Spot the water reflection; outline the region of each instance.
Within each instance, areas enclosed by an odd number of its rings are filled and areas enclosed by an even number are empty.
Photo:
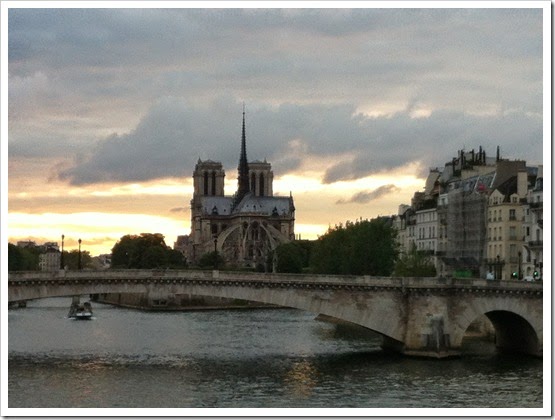
[[[290,391],[297,397],[307,398],[311,395],[317,383],[317,370],[308,360],[301,360],[303,361],[293,363],[292,367],[287,373],[285,377],[285,383]]]
[[[32,304],[26,309],[9,311],[8,403],[11,407],[381,407],[540,407],[542,403],[542,360],[495,354],[494,347],[466,340],[463,358],[445,361],[410,359],[380,350],[381,337],[357,326],[329,324],[313,320],[315,315],[293,310],[219,311],[207,313],[150,313],[98,305],[95,311],[97,319],[87,323],[69,322],[66,317],[68,302]]]

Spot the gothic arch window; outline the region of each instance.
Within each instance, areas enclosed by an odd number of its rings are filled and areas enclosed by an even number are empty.
[[[203,178],[204,184],[203,188],[204,194],[204,195],[208,195],[208,172],[205,171],[204,174],[204,180]]]
[[[264,174],[261,173],[259,179],[259,194],[260,196],[264,196],[265,195],[264,186]]]
[[[216,173],[214,170],[212,173],[212,188],[211,195],[215,196],[216,194]]]
[[[254,172],[251,175],[251,184],[250,182],[251,187],[251,191],[254,193],[255,193],[256,185],[256,176]]]

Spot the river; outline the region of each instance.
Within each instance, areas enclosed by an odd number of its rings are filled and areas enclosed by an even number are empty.
[[[291,309],[224,310],[189,312],[147,312],[94,303],[95,318],[85,322],[66,318],[71,298],[53,298],[29,302],[27,308],[8,310],[8,404],[10,408],[55,407],[155,407],[178,408],[228,407],[387,408],[460,408],[481,407],[504,408],[533,408],[543,406],[543,366],[541,358],[497,354],[491,344],[473,339],[464,339],[464,357],[448,360],[429,360],[408,358],[383,352],[380,347],[381,337],[360,327],[314,320],[316,315]]]

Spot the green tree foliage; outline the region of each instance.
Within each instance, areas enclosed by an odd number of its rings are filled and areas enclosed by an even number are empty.
[[[341,225],[329,229],[327,233],[318,239],[315,243],[311,258],[312,271],[321,274],[341,274],[387,276],[391,275],[398,252],[395,230],[385,218],[378,218],[370,221],[347,222],[345,226]]]
[[[18,247],[13,244],[8,244],[8,271],[34,271],[39,270],[39,250],[36,248],[26,248]]]
[[[225,262],[221,253],[215,252],[214,251],[205,254],[201,257],[198,264],[200,268],[206,269],[211,268],[223,269],[225,265]]]
[[[401,256],[396,263],[394,272],[395,276],[404,277],[435,277],[437,274],[435,267],[429,255],[422,251],[417,250],[416,245],[412,244],[410,250],[402,255]]]
[[[73,250],[69,251],[63,251],[63,262],[65,267],[70,270],[77,270],[79,266],[79,250]],[[81,252],[81,268],[84,269],[93,267],[92,258],[89,251],[83,250]]]
[[[295,242],[289,242],[278,246],[275,251],[277,259],[277,264],[276,271],[279,273],[301,273],[305,262],[307,259],[307,251],[302,246]]]
[[[139,235],[125,235],[116,243],[112,249],[112,268],[159,268],[163,267],[178,268],[186,266],[186,262],[182,254],[169,248],[165,243],[164,236],[158,233],[143,233]]]

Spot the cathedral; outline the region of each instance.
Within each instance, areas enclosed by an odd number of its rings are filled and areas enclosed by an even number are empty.
[[[197,263],[203,255],[216,251],[224,260],[227,266],[262,268],[272,272],[272,252],[278,245],[294,240],[294,230],[295,210],[292,196],[284,197],[273,196],[273,174],[270,163],[258,161],[248,162],[246,149],[245,116],[243,111],[241,146],[238,168],[238,182],[237,191],[232,195],[224,195],[225,172],[221,163],[210,160],[202,161],[198,160],[193,174],[194,192],[191,202],[191,233],[189,237],[188,262]]]

